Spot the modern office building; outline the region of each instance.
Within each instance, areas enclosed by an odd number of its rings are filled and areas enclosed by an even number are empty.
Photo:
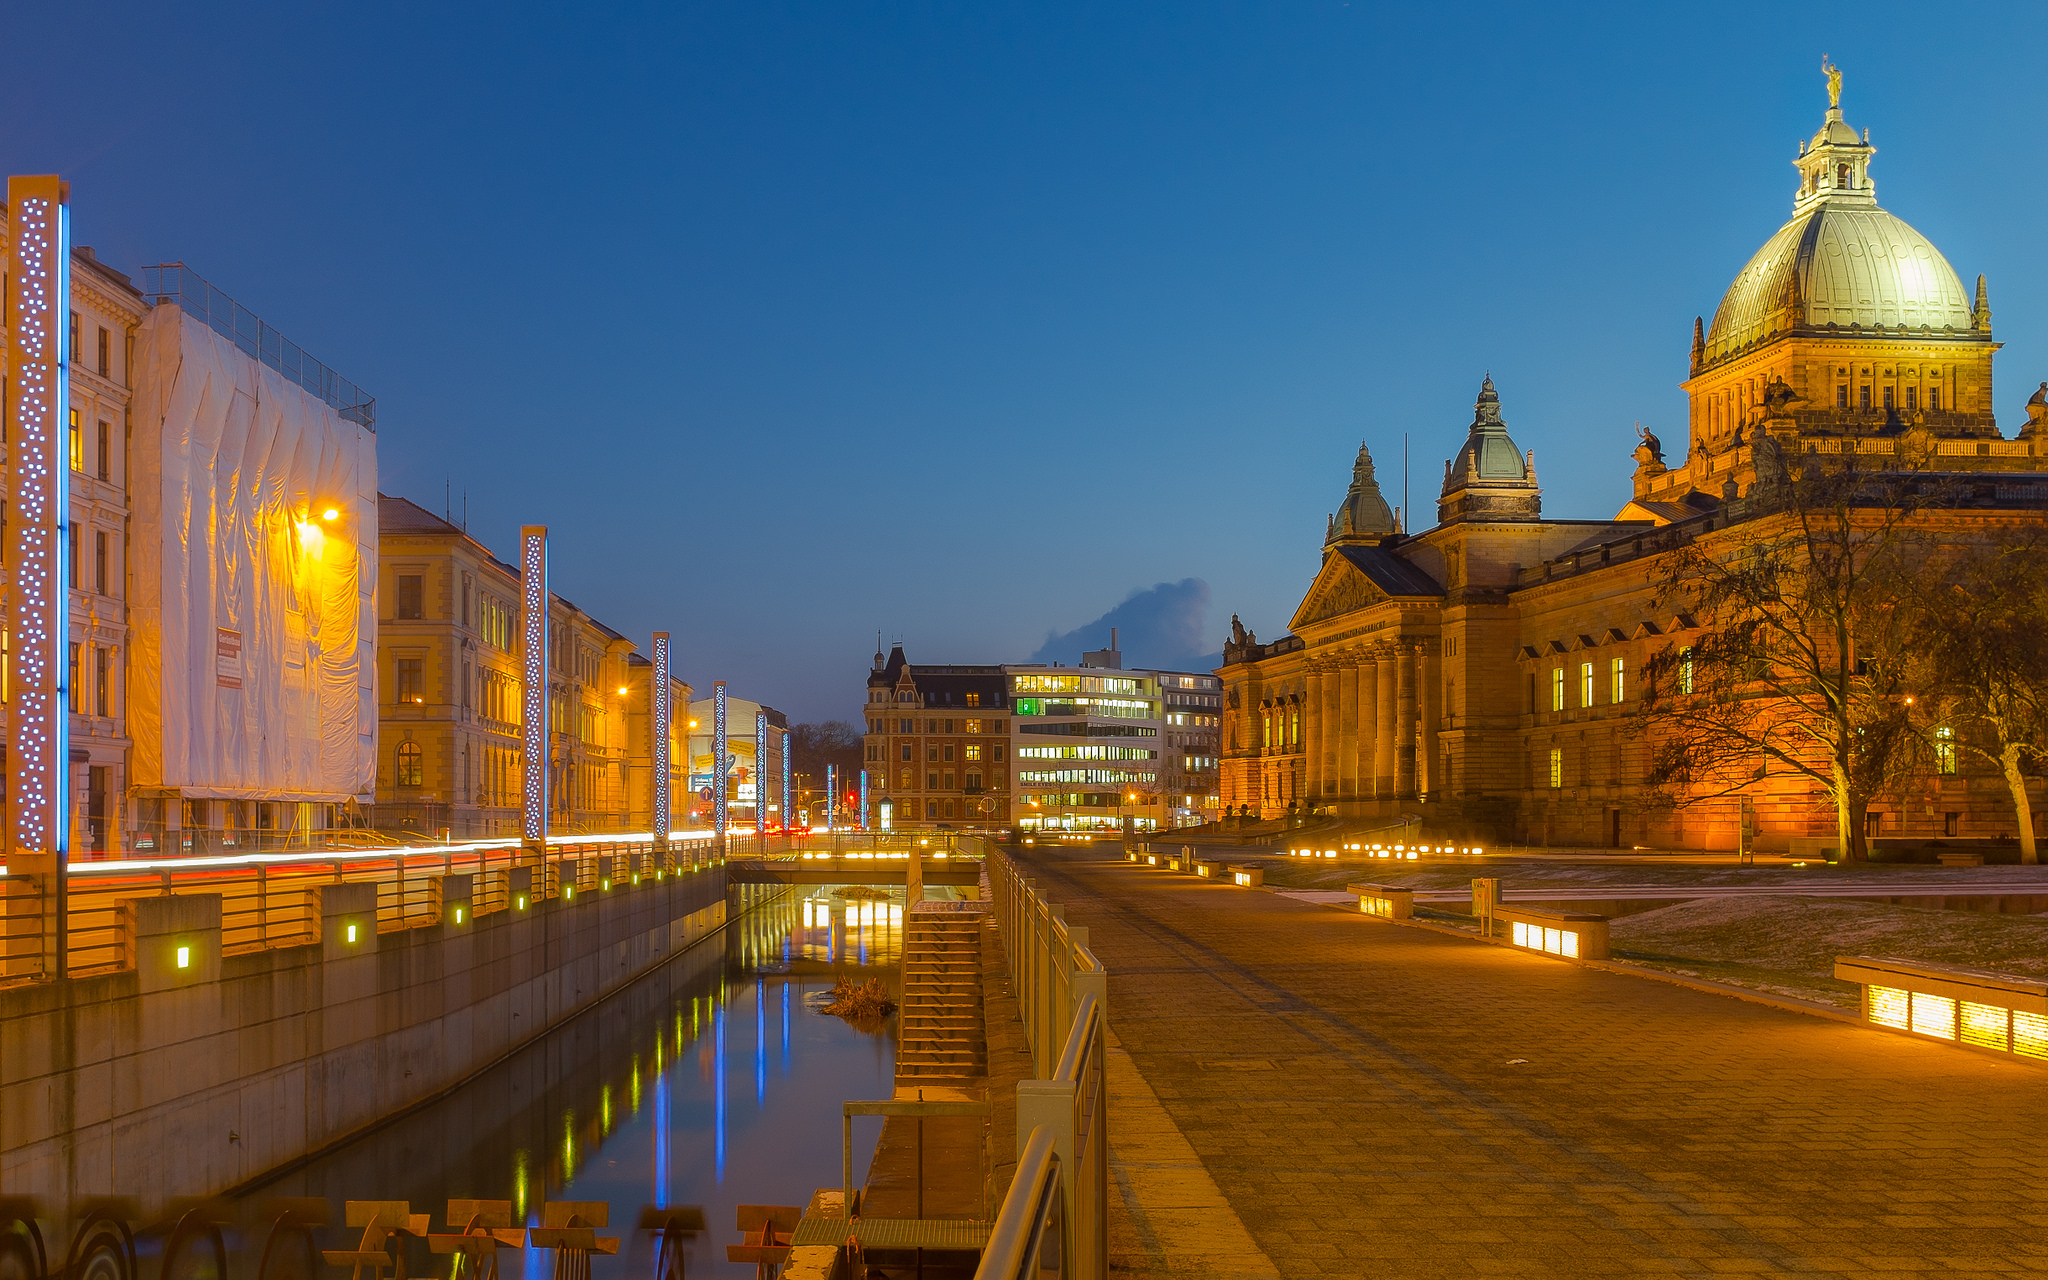
[[[1113,630],[1110,649],[1084,653],[1080,667],[1028,664],[911,665],[900,646],[876,656],[868,680],[866,714],[870,820],[893,827],[1004,827],[1102,833],[1121,831],[1127,818],[1134,830],[1154,831],[1212,820],[1217,815],[1221,684],[1217,676],[1201,673],[1124,670]]]

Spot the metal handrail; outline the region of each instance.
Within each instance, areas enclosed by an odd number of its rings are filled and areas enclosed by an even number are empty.
[[[531,869],[530,898],[544,899],[598,888],[597,857],[628,861],[612,872],[613,887],[630,887],[632,872],[685,873],[723,861],[706,839],[676,840],[661,852],[650,833],[553,841],[540,858],[516,841],[492,840],[410,848],[97,860],[67,865],[62,971],[75,977],[134,968],[134,898],[216,894],[221,900],[222,954],[237,954],[315,943],[319,935],[315,890],[324,884],[357,883],[377,886],[377,930],[391,932],[441,924],[437,879],[460,875],[473,876],[469,912],[479,917],[512,907],[511,873]],[[0,985],[50,978],[39,957],[54,953],[55,913],[44,908],[43,878],[0,864]]]
[[[1051,1134],[1041,1126],[1033,1129],[1021,1154],[1012,1186],[992,1229],[975,1274],[975,1280],[1032,1280],[1038,1273],[1048,1234],[1064,1262],[1066,1245],[1063,1217],[1062,1172]]]

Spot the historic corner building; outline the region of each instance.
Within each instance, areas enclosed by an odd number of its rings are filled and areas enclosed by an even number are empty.
[[[1968,291],[1934,244],[1879,205],[1869,171],[1876,149],[1843,119],[1836,82],[1824,123],[1795,159],[1799,180],[1792,216],[1736,275],[1708,326],[1696,321],[1691,346],[1689,446],[1676,458],[1644,432],[1629,500],[1612,520],[1545,520],[1534,457],[1513,443],[1491,379],[1482,387],[1465,444],[1447,465],[1434,529],[1400,533],[1361,447],[1343,505],[1330,521],[1319,571],[1282,639],[1264,644],[1238,626],[1225,649],[1224,805],[1274,816],[1314,806],[1366,821],[1413,813],[1530,843],[1733,847],[1742,799],[1755,805],[1759,845],[1834,835],[1834,811],[1793,780],[1759,782],[1754,795],[1672,808],[1642,804],[1646,747],[1626,734],[1645,660],[1696,624],[1657,612],[1660,551],[1688,538],[1712,538],[1745,517],[1739,498],[1788,453],[1856,453],[1866,467],[1909,456],[1972,479],[1973,505],[1952,516],[1993,528],[2022,514],[2037,520],[2048,491],[2048,395],[2037,394],[2015,439],[2003,438],[1993,416],[1991,313],[1983,277]],[[1873,804],[1873,835],[2010,835],[2011,801],[1998,778],[1929,777],[1919,791]]]

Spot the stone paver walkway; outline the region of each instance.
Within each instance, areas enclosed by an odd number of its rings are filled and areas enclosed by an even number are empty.
[[[1314,906],[1052,848],[1024,851],[1040,889],[1083,926],[1110,973],[1110,1023],[1152,1092],[1282,1276],[1663,1275],[2001,1275],[2048,1269],[2048,1070]],[[1112,1249],[1144,1254],[1141,1242],[1112,1240]]]

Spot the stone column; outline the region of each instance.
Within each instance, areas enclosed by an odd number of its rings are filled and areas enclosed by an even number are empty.
[[[1356,729],[1347,747],[1349,752],[1349,763],[1356,781],[1355,794],[1361,797],[1377,795],[1376,760],[1378,724],[1378,667],[1373,657],[1362,654],[1356,660],[1356,692],[1353,701]]]
[[[1323,689],[1323,700],[1317,712],[1326,728],[1321,740],[1321,776],[1324,784],[1323,797],[1332,798],[1344,793],[1346,782],[1350,775],[1345,771],[1342,744],[1345,739],[1345,722],[1341,692],[1347,674],[1340,665],[1327,668]]]
[[[1323,747],[1326,731],[1322,710],[1324,685],[1329,676],[1321,665],[1312,665],[1305,676],[1306,695],[1304,704],[1305,776],[1307,795],[1312,798],[1320,796],[1327,775],[1323,767]]]
[[[1416,760],[1417,690],[1416,686],[1417,666],[1415,646],[1405,641],[1400,647],[1398,657],[1396,724],[1395,794],[1399,798],[1414,798],[1416,787]]]
[[[1356,739],[1358,728],[1356,702],[1357,668],[1347,661],[1338,670],[1335,682],[1336,704],[1336,730],[1333,745],[1337,762],[1335,795],[1349,796],[1356,794],[1357,780],[1355,753],[1347,749]]]
[[[1446,783],[1440,753],[1440,727],[1445,712],[1443,678],[1443,664],[1436,645],[1430,645],[1425,648],[1420,660],[1422,701],[1420,763],[1418,784],[1420,792],[1440,800],[1448,798],[1442,793]]]
[[[1395,648],[1391,643],[1380,646],[1377,652],[1377,707],[1374,758],[1375,794],[1382,799],[1390,798],[1395,794],[1396,764],[1397,685]]]

